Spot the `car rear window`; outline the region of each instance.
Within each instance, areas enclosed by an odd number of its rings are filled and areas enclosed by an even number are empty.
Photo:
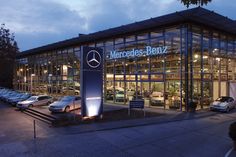
[[[217,101],[224,102],[229,101],[233,98],[227,97],[221,97],[216,100]]]
[[[42,96],[37,99],[40,100],[50,99],[52,97],[46,96]]]

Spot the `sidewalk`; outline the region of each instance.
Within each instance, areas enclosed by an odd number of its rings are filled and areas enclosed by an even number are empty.
[[[233,150],[228,157],[236,157],[236,151],[234,150]]]
[[[203,110],[197,111],[194,113],[183,112],[177,111],[160,109],[152,108],[145,108],[146,111],[150,111],[159,113],[162,115],[161,116],[145,118],[139,119],[126,120],[107,122],[102,123],[84,124],[73,126],[69,126],[69,129],[66,129],[66,131],[62,131],[66,134],[74,134],[90,132],[106,130],[110,130],[114,129],[125,128],[140,126],[150,125],[155,124],[166,123],[178,121],[194,119],[198,118],[202,118],[218,114],[217,112],[212,112],[207,110]],[[109,110],[113,110],[123,108],[127,108],[127,114],[128,112],[128,106],[114,105],[104,105],[104,111]]]

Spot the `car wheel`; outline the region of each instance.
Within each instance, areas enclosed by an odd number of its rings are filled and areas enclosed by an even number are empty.
[[[229,113],[230,112],[230,108],[228,107],[227,106],[226,112]]]
[[[66,114],[67,113],[70,112],[70,107],[68,105],[65,109]]]

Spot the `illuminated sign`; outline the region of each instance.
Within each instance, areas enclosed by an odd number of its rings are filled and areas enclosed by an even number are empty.
[[[96,68],[100,65],[102,58],[101,60],[101,55],[96,51],[94,50],[92,50],[88,52],[86,59],[88,65],[92,68]]]
[[[81,55],[81,65],[80,74],[81,74],[80,78],[81,92],[80,90],[81,96],[81,113],[83,117],[88,117],[99,116],[102,114],[103,104],[102,94],[103,88],[103,53],[102,49],[97,48],[83,47],[80,49],[82,50]]]
[[[128,58],[137,57],[148,56],[159,55],[167,53],[167,46],[155,47],[147,46],[143,49],[134,49],[126,51],[111,51],[109,56],[107,57],[110,59],[115,59]]]

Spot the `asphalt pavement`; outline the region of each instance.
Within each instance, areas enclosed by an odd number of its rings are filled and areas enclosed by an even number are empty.
[[[37,138],[33,140],[33,135],[32,118],[22,113],[16,111],[6,105],[0,104],[0,154],[5,157],[12,156],[35,156],[39,157],[56,156],[80,156],[113,157],[124,156],[139,157],[148,156],[163,157],[168,156],[175,157],[222,157],[232,148],[232,142],[228,135],[228,128],[231,123],[236,120],[236,111],[229,114],[205,111],[201,111],[196,113],[186,113],[158,110],[157,111],[165,114],[159,117],[139,119],[140,120],[129,120],[114,122],[64,127],[57,128],[51,127],[43,123],[37,121],[36,128],[37,134]],[[229,156],[232,157],[236,154],[234,150]]]

